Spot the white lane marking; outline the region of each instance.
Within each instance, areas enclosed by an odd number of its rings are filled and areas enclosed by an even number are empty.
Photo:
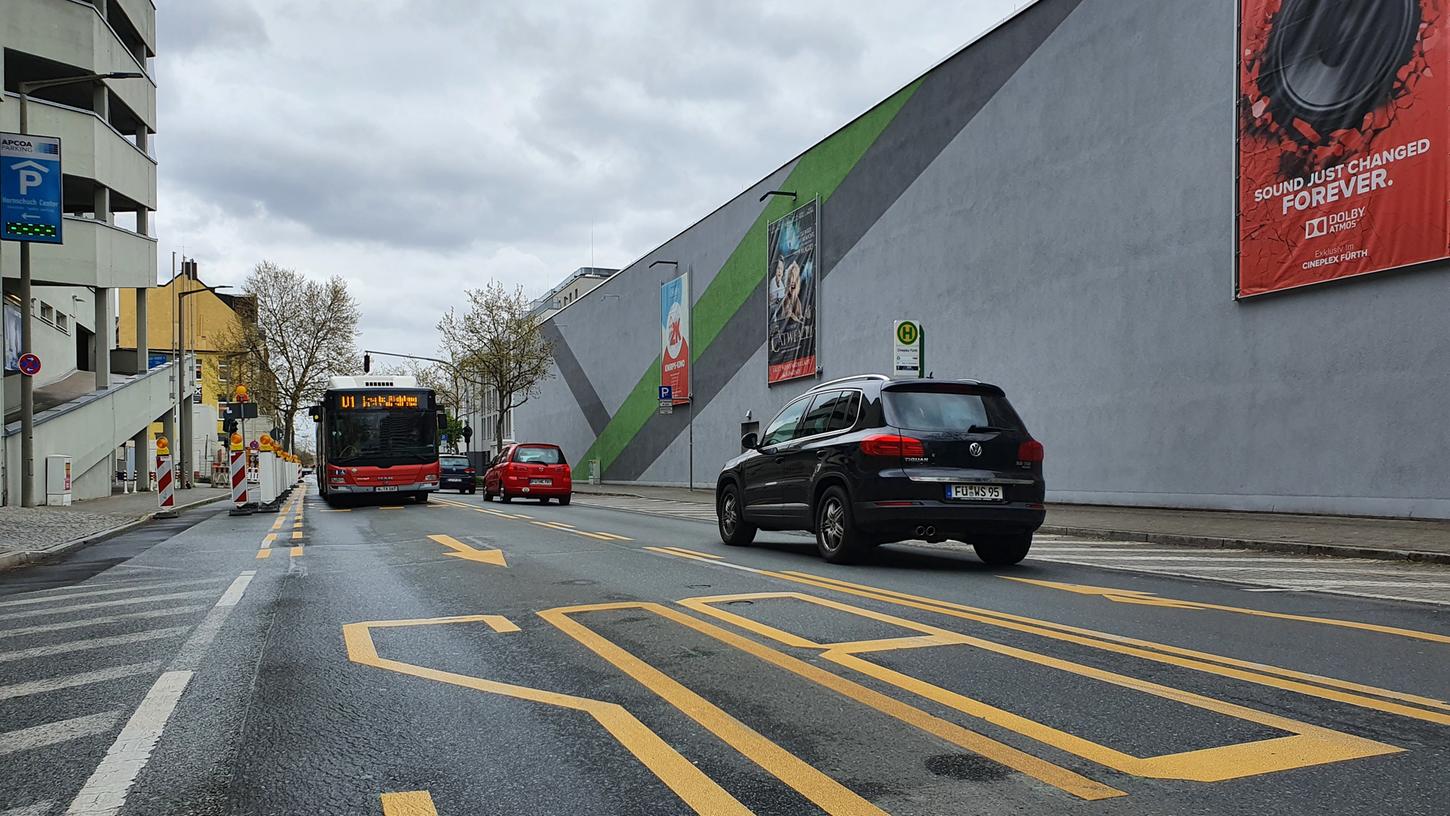
[[[48,816],[54,806],[54,802],[50,801],[46,801],[30,805],[12,809],[0,812],[0,816]]]
[[[1285,579],[1282,583],[1295,586],[1319,586],[1328,587],[1351,586],[1394,587],[1406,590],[1415,589],[1439,589],[1450,588],[1450,583],[1442,582],[1369,581],[1347,580],[1336,578],[1324,579]]]
[[[256,570],[242,572],[231,584],[215,606],[222,607],[235,606],[242,596],[247,586],[255,576]]]
[[[184,643],[171,663],[172,670],[195,669],[226,619],[242,597],[246,589],[256,574],[255,570],[241,572],[216,604]]]
[[[1318,564],[1348,568],[1383,566],[1385,561],[1364,559],[1331,561],[1306,555],[1298,557],[1249,556],[1245,557],[1165,555],[1139,555],[1135,554],[1109,554],[1073,555],[1074,559],[1098,559],[1120,561],[1154,561],[1212,563],[1309,564]]]
[[[113,710],[34,726],[0,734],[0,756],[58,744],[111,731],[124,715],[122,710]]]
[[[1406,578],[1429,577],[1424,574],[1399,570],[1363,569],[1346,566],[1292,566],[1274,565],[1257,568],[1248,565],[1224,566],[1209,564],[1185,566],[1174,564],[1163,564],[1161,569],[1191,569],[1197,572],[1221,572],[1271,575],[1275,574],[1292,575],[1306,574],[1341,576],[1398,576]],[[1117,561],[1087,562],[1076,559],[1049,559],[1039,559],[1051,563],[1065,563],[1086,566],[1111,567],[1122,563]],[[1120,565],[1122,569],[1155,573],[1161,571],[1152,564],[1133,563]],[[1450,573],[1446,573],[1444,577],[1450,577]]]
[[[42,624],[28,627],[0,630],[0,638],[12,637],[73,629],[108,625],[123,621],[151,619],[193,613],[208,608],[204,605],[184,605],[158,610],[153,610],[94,618],[83,619],[51,624]]]
[[[96,769],[76,796],[66,812],[67,816],[113,816],[124,806],[128,792],[140,772],[146,766],[167,722],[192,676],[191,671],[166,671],[157,680]]]
[[[0,621],[28,618],[50,615],[58,615],[95,609],[177,600],[187,600],[214,595],[214,590],[198,590],[193,591],[126,599],[94,602],[69,606],[10,613],[0,616]]]
[[[71,593],[62,596],[28,597],[18,600],[0,601],[0,608],[50,603],[63,603],[84,597],[93,597],[150,591],[155,589],[172,588],[183,586],[191,586],[214,582],[214,578],[203,581],[198,580],[155,583],[143,586],[92,590]]]
[[[0,701],[28,695],[92,684],[153,672],[162,667],[162,661],[151,661],[142,663],[117,666],[104,669],[34,681],[29,681],[0,687]]]
[[[190,626],[183,625],[139,632],[67,642],[4,652],[0,652],[0,663],[51,656],[80,651],[132,644],[177,637],[189,630]]]
[[[1034,543],[1031,552],[1070,553],[1095,553],[1107,555],[1127,554],[1131,555],[1144,554],[1156,554],[1161,553],[1183,555],[1185,551],[1183,547],[1175,548],[1151,548],[1056,546],[1055,545]],[[1210,550],[1204,549],[1202,553],[1213,553],[1202,557],[1209,558],[1221,557],[1217,554],[1235,555],[1252,552],[1244,549],[1216,549]],[[1300,556],[1301,559],[1311,556]]]

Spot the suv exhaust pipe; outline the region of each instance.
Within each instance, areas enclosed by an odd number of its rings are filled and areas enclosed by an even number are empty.
[[[935,527],[930,525],[918,525],[915,529],[915,535],[919,538],[929,540],[937,539],[937,532]]]

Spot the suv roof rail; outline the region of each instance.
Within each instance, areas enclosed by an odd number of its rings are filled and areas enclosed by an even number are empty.
[[[890,381],[890,377],[883,374],[861,374],[832,380],[812,386],[811,391],[843,383],[859,380],[869,380]]]

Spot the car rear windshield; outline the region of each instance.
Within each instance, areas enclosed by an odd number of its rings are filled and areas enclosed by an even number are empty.
[[[517,448],[512,460],[517,463],[523,463],[553,465],[564,464],[564,458],[560,449],[553,447],[535,447],[530,446]]]
[[[972,391],[966,388],[941,387],[905,390],[889,390],[884,392],[888,423],[895,427],[921,431],[948,431],[965,432],[974,427],[1024,431],[1022,423],[1004,397]]]
[[[440,465],[447,467],[461,467],[465,468],[469,466],[468,458],[455,456],[449,456],[440,458]]]

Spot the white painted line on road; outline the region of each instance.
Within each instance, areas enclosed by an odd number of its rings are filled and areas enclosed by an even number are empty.
[[[177,600],[187,600],[214,595],[214,590],[198,590],[193,591],[146,597],[94,602],[69,606],[27,611],[0,615],[0,621],[28,618],[50,615],[58,615],[95,609]]]
[[[1450,588],[1450,583],[1444,582],[1369,581],[1349,580],[1335,578],[1319,579],[1285,579],[1282,583],[1299,587],[1341,587],[1360,586],[1383,587],[1397,587],[1401,589],[1443,589]]]
[[[166,671],[155,683],[98,766],[77,795],[66,812],[66,816],[114,816],[124,806],[129,789],[149,760],[167,722],[192,676],[191,671]]]
[[[162,667],[161,661],[150,661],[142,663],[111,667],[104,669],[34,681],[29,681],[0,687],[0,701],[41,693],[97,683],[139,675],[151,673]]]
[[[78,592],[59,597],[24,598],[20,600],[0,601],[0,608],[39,604],[55,602],[65,603],[77,598],[92,597],[150,591],[150,590],[212,583],[211,579],[204,581],[185,581],[154,583],[146,586],[109,589]]]
[[[255,575],[256,571],[243,571],[231,584],[217,603],[217,607],[235,606],[241,598],[247,587]]]
[[[1080,559],[1098,559],[1120,561],[1154,561],[1212,563],[1304,564],[1321,564],[1328,567],[1356,568],[1362,566],[1380,566],[1384,564],[1383,560],[1353,559],[1338,559],[1331,561],[1311,556],[1289,557],[1280,557],[1268,556],[1228,557],[1209,555],[1199,556],[1171,555],[1144,555],[1095,554],[1073,556]]]
[[[113,710],[34,726],[0,734],[0,756],[63,743],[76,739],[93,736],[111,731],[124,715],[122,710]]]
[[[46,801],[30,805],[12,809],[0,812],[0,816],[48,816],[54,806],[54,802],[50,801]]]
[[[1398,576],[1411,578],[1423,577],[1424,573],[1413,573],[1402,570],[1368,569],[1349,567],[1304,565],[1300,566],[1271,565],[1258,568],[1247,565],[1225,566],[1213,564],[1196,565],[1185,567],[1175,564],[1164,564],[1161,569],[1189,569],[1200,572],[1239,572],[1247,574],[1282,575],[1300,575],[1304,574],[1346,576]],[[1051,563],[1067,563],[1085,566],[1099,566],[1106,567],[1120,565],[1118,561],[1087,562],[1076,559],[1037,559]],[[1139,563],[1121,564],[1121,568],[1147,572],[1159,572],[1153,564]],[[1450,577],[1449,572],[1442,577]]]
[[[213,608],[196,628],[190,638],[185,642],[172,662],[171,670],[188,670],[196,668],[228,616],[240,600],[247,587],[256,574],[255,570],[241,572]]]
[[[105,637],[94,638],[4,652],[0,652],[0,663],[42,657],[46,657],[80,651],[132,644],[176,637],[190,629],[189,625],[165,628]]]
[[[37,625],[28,627],[0,630],[0,638],[12,637],[73,629],[107,625],[130,620],[142,620],[193,613],[208,608],[204,605],[184,605],[164,609],[68,621],[59,623]]]
[[[1172,548],[1087,547],[1046,545],[1035,543],[1030,552],[1069,553],[1095,553],[1107,555],[1114,555],[1118,553],[1129,554],[1154,554],[1161,553],[1183,555],[1185,551],[1183,547]],[[1198,551],[1206,554],[1201,557],[1210,558],[1220,557],[1216,554],[1236,555],[1251,552],[1243,549],[1214,549]]]

